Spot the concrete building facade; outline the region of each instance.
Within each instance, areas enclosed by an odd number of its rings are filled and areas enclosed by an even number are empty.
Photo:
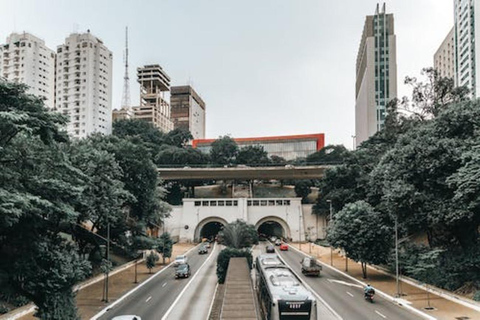
[[[174,129],[173,123],[170,118],[171,114],[171,109],[169,101],[170,87],[170,78],[160,65],[155,64],[153,65],[146,65],[137,69],[137,75],[140,86],[140,105],[136,107],[133,107],[134,114],[134,118],[152,123],[155,127],[164,132],[168,132]]]
[[[475,98],[480,97],[480,74],[479,70],[480,64],[480,39],[478,35],[480,32],[480,0],[454,0],[454,51],[455,59],[454,63],[455,71],[455,84],[458,86],[465,86],[470,89],[471,96]]]
[[[437,71],[439,75],[444,78],[448,78],[455,79],[455,53],[454,28],[452,28],[434,55],[434,67]]]
[[[203,100],[191,86],[187,85],[188,86],[172,86],[170,99],[171,109],[171,119],[173,122],[175,128],[181,128],[190,131],[194,139],[205,139],[206,123],[206,106]]]
[[[55,106],[55,51],[50,49],[46,46],[44,41],[28,33],[12,33],[7,39],[5,44],[0,45],[0,76],[9,81],[23,83],[31,88],[26,92],[45,98],[45,103],[46,107],[53,110]]]
[[[84,138],[91,134],[98,132],[104,134],[110,134],[112,129],[112,54],[99,38],[95,37],[89,31],[85,34],[74,33],[67,37],[64,44],[57,47],[56,110],[69,117],[69,122],[67,126],[67,131],[70,136],[76,138]]]
[[[327,223],[325,216],[318,216],[312,213],[312,205],[301,205],[301,198],[234,198],[222,199],[214,198],[204,199],[183,199],[183,206],[174,206],[170,215],[165,222],[165,228],[176,241],[185,242],[199,241],[204,235],[204,230],[211,224],[223,225],[240,219],[252,224],[259,230],[266,225],[276,225],[277,235],[296,241],[316,240],[325,238]]]
[[[356,85],[355,92],[356,96],[355,113],[355,129],[356,145],[360,144],[381,129],[384,124],[386,113],[386,106],[391,100],[397,97],[397,77],[396,54],[396,37],[394,31],[394,19],[393,14],[386,14],[385,3],[380,11],[378,3],[375,14],[366,18],[357,57],[356,66]]]

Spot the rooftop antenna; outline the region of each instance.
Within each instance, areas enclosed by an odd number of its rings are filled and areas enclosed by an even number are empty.
[[[125,36],[125,44],[124,61],[125,65],[124,84],[123,91],[121,108],[124,109],[130,110],[131,108],[130,95],[129,80],[128,63],[128,26],[126,27]]]

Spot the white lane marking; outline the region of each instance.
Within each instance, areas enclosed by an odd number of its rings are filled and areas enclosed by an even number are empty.
[[[332,279],[327,279],[328,281],[332,283],[333,282],[341,284],[352,287],[355,287],[362,288],[362,286],[358,284],[350,283],[344,281]]]
[[[189,281],[177,297],[176,299],[161,319],[162,320],[166,320],[170,313],[171,313],[175,306],[180,300],[183,295],[196,277],[200,272],[200,271],[205,265],[213,256],[213,254],[210,254],[194,275],[191,277]],[[213,249],[212,252],[214,251],[216,247],[216,242]]]
[[[317,298],[337,319],[342,320],[344,319],[325,301],[315,290],[312,289],[307,283],[307,282],[302,279],[296,271],[294,271],[292,267],[287,263],[286,262],[281,255],[277,253],[278,257],[282,260],[285,265],[289,267],[292,272],[297,276],[297,278],[301,280],[306,288],[317,297]]]
[[[218,282],[217,282],[213,296],[209,309],[208,314],[206,318],[206,320],[208,320],[210,317],[215,299],[218,287]]]
[[[346,292],[349,296],[354,297],[354,295],[347,291],[348,292]]]
[[[381,313],[376,310],[375,309],[375,313],[376,313],[382,317],[382,318],[386,319],[387,317]]]
[[[149,296],[146,301],[146,302],[150,301],[152,297],[150,296]]]
[[[162,286],[163,287],[165,287],[167,283],[166,281]]]
[[[434,320],[438,319],[425,313],[407,304],[403,305],[398,303],[398,299],[391,296],[377,289],[376,288],[376,293],[382,296],[386,299],[396,304],[400,307],[403,307],[413,313],[415,313],[421,316],[425,319]],[[358,282],[364,286],[367,284],[355,278],[350,275],[343,272],[317,259],[317,262],[323,266],[348,278],[354,281]],[[292,249],[305,256],[309,258],[309,254],[299,250],[295,246],[291,246]]]
[[[154,279],[159,275],[169,268],[173,263],[173,261],[167,265],[159,271],[143,282],[138,285],[139,286],[135,287],[122,296],[117,300],[110,305],[107,306],[98,313],[91,318],[90,320],[96,320],[100,318],[105,313],[116,305],[120,303],[126,298]],[[197,245],[186,251],[183,255],[187,255],[196,248],[199,246]]]

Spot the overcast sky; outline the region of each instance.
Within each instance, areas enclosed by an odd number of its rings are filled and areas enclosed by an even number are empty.
[[[85,32],[89,28],[113,53],[113,108],[118,108],[122,100],[124,29],[128,24],[130,41],[130,86],[133,106],[138,104],[139,90],[135,75],[137,66],[159,63],[172,79],[172,85],[191,84],[207,104],[207,139],[229,134],[235,137],[247,137],[293,134],[326,133],[326,144],[343,144],[350,149],[355,128],[354,122],[355,86],[355,62],[365,17],[374,13],[377,1],[369,0],[155,0],[0,0],[0,43],[4,43],[11,32],[29,32],[45,40],[47,45],[54,50],[73,31]],[[387,2],[387,13],[394,13],[397,44],[398,91],[400,96],[409,95],[409,90],[402,84],[405,76],[418,76],[422,68],[433,65],[433,55],[453,24],[453,0],[393,0]]]

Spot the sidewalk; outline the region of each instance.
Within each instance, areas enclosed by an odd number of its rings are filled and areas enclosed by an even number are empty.
[[[401,299],[406,301],[411,306],[427,314],[440,320],[480,320],[480,312],[476,310],[442,297],[434,293],[430,293],[430,306],[434,308],[433,310],[427,310],[424,308],[428,306],[427,298],[427,294],[425,290],[401,280],[399,285],[402,295]],[[363,282],[368,282],[375,288],[393,297],[396,295],[396,284],[395,277],[375,268],[368,268],[367,273],[367,279],[362,279],[362,272],[360,264],[348,258],[348,272],[345,271],[346,263],[345,257],[340,254],[340,250],[333,250],[333,267]],[[331,252],[330,248],[305,243],[301,245],[301,250],[306,253],[317,257],[318,260],[329,266],[331,265]],[[474,305],[480,307],[479,303],[463,298],[463,300],[467,301]],[[299,248],[298,244],[291,243],[290,245]],[[455,297],[451,293],[450,296]]]
[[[138,283],[134,284],[135,274],[135,269],[133,265],[127,269],[113,275],[109,277],[109,303],[112,303],[124,294],[155,274],[155,273],[163,268],[161,257],[156,267],[152,269],[151,275],[149,272],[144,261],[137,264],[137,277]],[[82,319],[89,319],[108,305],[104,302],[101,302],[102,298],[104,282],[101,280],[78,291],[76,299],[79,313]],[[185,244],[174,244],[173,247],[172,257],[184,253],[195,245],[191,244]],[[33,320],[38,319],[32,313],[17,319],[22,320]],[[9,319],[6,313],[5,319]],[[167,259],[166,264],[170,263]]]

